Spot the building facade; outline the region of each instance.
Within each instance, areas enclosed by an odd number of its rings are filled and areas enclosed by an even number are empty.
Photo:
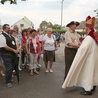
[[[24,29],[30,28],[34,28],[34,24],[25,16],[20,20],[16,22],[16,23],[11,26],[13,28],[16,24],[19,28],[19,32],[20,31]]]

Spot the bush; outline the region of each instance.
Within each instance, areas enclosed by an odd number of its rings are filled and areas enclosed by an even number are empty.
[[[61,34],[66,32],[66,30],[57,29],[53,29],[53,33],[56,33],[57,32]]]
[[[86,34],[86,32],[84,31],[80,32],[76,32],[81,35]]]

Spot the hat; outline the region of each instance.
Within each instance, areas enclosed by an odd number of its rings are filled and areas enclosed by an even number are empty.
[[[92,17],[90,16],[89,15],[86,19],[86,27],[90,27],[94,28],[95,22],[95,17],[90,18]]]
[[[68,27],[71,25],[75,25],[77,26],[81,23],[75,21],[71,21],[70,23],[65,26]]]

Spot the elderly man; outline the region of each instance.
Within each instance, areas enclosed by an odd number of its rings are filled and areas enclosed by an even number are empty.
[[[79,37],[80,39],[79,33],[78,35],[76,31],[75,31],[77,26],[79,25],[79,22],[72,21],[72,23],[71,21],[68,25],[67,23],[67,27],[69,27],[67,32],[65,34],[65,67],[66,65],[65,70],[65,74],[64,81],[70,68],[73,60],[77,51],[77,49],[78,49],[80,45],[80,42]]]
[[[16,43],[14,37],[13,37],[9,34],[10,30],[10,28],[9,24],[4,24],[3,26],[3,30],[1,35],[0,33],[0,52],[2,59],[3,59],[6,70],[5,72],[6,74],[5,78],[7,86],[10,87],[12,87],[12,82],[11,84],[12,77],[12,73],[13,67],[15,64],[16,59],[17,55],[16,54],[20,51],[17,50]]]
[[[22,36],[20,32],[19,33],[19,28],[16,24],[13,29],[14,29],[17,34],[16,37],[17,38],[19,42],[18,42],[20,47],[22,47]],[[22,58],[22,49],[20,49],[19,54],[19,62],[18,67],[21,72],[22,68],[21,70],[21,62],[22,64],[21,60],[22,62],[21,56]]]
[[[83,95],[92,95],[92,94],[95,90],[95,89],[98,84],[98,34],[96,33],[95,32],[93,28],[94,28],[95,21],[95,17],[91,18],[89,15],[86,19],[86,27],[87,37],[85,38],[77,52],[77,53],[71,66],[70,70],[62,87],[64,88],[74,86],[79,86],[85,89],[84,90],[83,92],[80,93]]]

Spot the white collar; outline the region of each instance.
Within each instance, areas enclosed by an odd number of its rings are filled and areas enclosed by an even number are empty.
[[[9,34],[7,32],[3,31],[3,33],[7,34],[8,36]]]

